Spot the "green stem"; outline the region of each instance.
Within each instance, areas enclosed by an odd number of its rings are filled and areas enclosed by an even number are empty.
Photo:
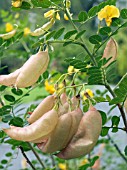
[[[125,127],[125,130],[127,134],[127,122],[124,110],[122,106],[120,105],[122,104],[117,104],[117,105],[119,109],[124,123]],[[113,91],[109,85],[110,84],[106,83],[105,86],[114,98],[116,97],[115,93]]]
[[[27,162],[33,170],[37,170],[36,169],[30,161],[24,151],[22,147],[21,146],[19,147],[21,151]]]
[[[116,32],[125,24],[124,22],[121,26],[116,29],[113,33],[109,35],[101,45],[94,51],[93,56],[95,56],[95,55],[100,48],[113,36],[115,32]]]
[[[108,136],[107,134],[108,138],[116,149],[120,155],[124,160],[127,164],[127,159],[122,153],[118,146],[113,140],[108,133]]]
[[[41,160],[39,156],[36,152],[32,146],[28,141],[27,143],[28,145],[31,149],[34,154],[38,160],[40,164],[41,164],[44,169],[46,168],[44,164]]]
[[[90,57],[93,64],[96,65],[97,65],[95,58],[93,56],[90,51],[89,51],[82,38],[80,38],[80,39],[82,43],[80,45],[83,47]],[[66,14],[69,19],[69,20],[74,28],[76,30],[77,30],[78,33],[79,31],[78,29],[72,20],[72,18],[70,12],[68,8],[66,8],[65,11]]]

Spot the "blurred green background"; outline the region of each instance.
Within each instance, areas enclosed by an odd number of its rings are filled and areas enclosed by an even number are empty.
[[[45,11],[46,13],[47,9],[41,9],[21,10],[17,10],[15,11],[11,10],[11,0],[1,0],[0,3],[0,33],[5,33],[5,25],[6,23],[17,24],[19,29],[23,30],[24,28],[28,27],[32,30],[33,30],[38,27],[43,25],[43,24],[48,21],[43,17],[43,15]],[[37,38],[29,37],[30,36],[27,36],[23,37],[22,42],[21,41],[12,46],[8,49],[4,51],[4,55],[2,49],[0,49],[1,62],[1,66],[3,66],[7,65],[8,67],[0,71],[0,74],[7,74],[20,67],[29,56],[34,53],[38,50],[37,48],[33,48],[32,46],[37,40]],[[79,47],[72,45],[65,47],[59,44],[54,45],[54,50],[50,55],[51,58],[50,71],[52,67],[55,71],[56,67],[58,71],[65,72],[65,68],[69,67],[68,66],[64,59],[68,57],[74,57],[78,55],[82,58],[83,55],[87,54]],[[127,70],[127,50],[126,46],[127,42],[127,29],[125,28],[121,30],[120,30],[119,34],[113,37],[116,39],[116,40],[119,46],[117,60],[117,68],[113,68],[115,73],[116,71],[117,77],[113,82],[114,83],[118,82],[119,79],[124,75]],[[75,19],[76,19],[79,12],[79,11],[84,10],[88,11],[92,6],[96,5],[101,2],[104,2],[101,0],[80,0],[76,1],[72,1],[71,13],[73,13],[74,20]],[[87,29],[84,39],[86,43],[90,48],[91,50],[91,46],[88,41],[88,37],[93,34],[97,31],[98,21],[97,17],[96,17],[86,25],[84,26],[83,24],[82,29]],[[64,26],[66,26],[68,31],[69,30],[73,29],[69,22],[64,20],[62,14],[61,15],[61,21],[56,21],[56,22],[52,29],[60,28]],[[121,9],[127,7],[127,1],[125,0],[118,0],[117,2],[117,6]],[[25,48],[25,44],[26,44],[28,48],[28,52],[26,52]],[[104,47],[103,47],[100,52],[102,56],[103,52]]]

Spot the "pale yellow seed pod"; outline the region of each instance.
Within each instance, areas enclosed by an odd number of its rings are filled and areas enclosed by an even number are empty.
[[[62,115],[59,119],[55,129],[52,131],[51,135],[46,143],[44,143],[37,145],[43,152],[48,153],[52,153],[59,150],[63,149],[67,139],[68,139],[69,134],[72,124],[72,116],[67,114],[63,114],[65,115]]]
[[[16,32],[16,30],[12,30],[14,31],[8,32],[10,33],[0,34],[0,38],[4,39],[5,40],[12,38],[15,34]]]
[[[36,83],[41,74],[43,74],[46,70],[49,62],[49,58],[48,51],[40,51],[36,54],[31,56],[22,67],[20,73],[17,78],[15,83],[15,87],[20,88],[28,87]]]
[[[21,141],[33,141],[41,137],[45,137],[47,135],[52,132],[56,125],[58,121],[58,116],[57,111],[56,111],[53,109],[51,110],[42,116],[42,117],[32,124],[26,127],[18,127],[12,126],[8,129],[3,129],[4,132],[13,139]]]
[[[110,63],[116,60],[118,50],[118,46],[116,41],[112,38],[107,42],[102,58],[110,59],[108,58],[112,57],[105,66],[107,67]]]
[[[15,83],[17,78],[20,73],[20,69],[17,69],[15,72],[11,73],[8,75],[0,75],[0,85],[11,86],[13,86]]]
[[[55,155],[59,157],[59,158],[66,159],[70,159],[80,157],[85,155],[89,153],[93,148],[95,146],[101,131],[102,127],[102,120],[99,112],[92,106],[91,106],[88,112],[86,112],[84,116],[82,118],[77,131],[75,135],[74,135],[72,139],[66,147],[66,148],[61,151],[61,152]]]
[[[48,23],[45,24],[41,27],[30,33],[32,36],[38,36],[42,35],[52,27],[55,22],[52,18]]]
[[[55,98],[52,94],[51,96],[47,96],[37,107],[34,111],[30,116],[28,119],[28,122],[31,124],[35,122],[37,120],[47,112],[51,110],[53,107],[55,103]]]

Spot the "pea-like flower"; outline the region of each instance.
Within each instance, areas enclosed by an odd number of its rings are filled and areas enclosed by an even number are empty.
[[[46,18],[50,18],[50,19],[54,18],[58,20],[60,20],[60,16],[58,12],[59,11],[56,11],[53,9],[45,13],[44,14],[45,19]]]
[[[110,26],[112,22],[112,18],[119,18],[120,14],[119,9],[116,7],[112,5],[108,5],[106,6],[102,9],[101,10],[98,14],[98,18],[101,22],[104,18],[108,27],[109,26]]]
[[[6,26],[6,32],[11,32],[13,29],[13,25],[10,23],[6,23],[5,28]]]

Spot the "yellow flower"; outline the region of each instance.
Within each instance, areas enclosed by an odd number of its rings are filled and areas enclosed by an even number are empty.
[[[84,93],[84,91],[81,92],[81,96],[83,97],[83,100],[85,100],[89,97],[93,98],[94,95],[91,89],[86,89]]]
[[[21,6],[22,4],[22,0],[13,0],[12,2],[12,6],[16,7],[16,8]]]
[[[25,28],[24,29],[24,36],[26,36],[31,33],[31,30],[27,27]]]
[[[66,164],[62,163],[59,163],[58,166],[60,170],[66,170]]]
[[[80,164],[82,166],[88,163],[88,158],[87,160],[86,158],[82,160]]]
[[[6,23],[5,28],[6,26],[6,32],[11,32],[13,29],[13,25],[9,23]]]
[[[15,15],[15,19],[18,19],[20,15],[21,14],[17,13]]]
[[[54,18],[60,20],[60,16],[58,12],[57,13],[54,9],[49,11],[45,13],[44,14],[45,19],[46,18],[50,18],[50,19]]]
[[[78,72],[79,70],[80,69],[75,69],[74,66],[69,66],[68,69],[68,73],[70,73],[70,74],[74,72]]]
[[[68,16],[65,14],[64,13],[64,18],[65,20],[69,20]]]
[[[98,18],[101,22],[104,18],[108,27],[109,26],[110,26],[112,22],[112,18],[119,18],[120,14],[119,9],[116,7],[112,5],[108,5],[106,6],[102,9],[101,10],[98,14]]]
[[[53,94],[55,91],[55,89],[53,85],[51,84],[49,84],[49,83],[46,79],[45,83],[45,87],[46,91],[50,93],[51,94]]]

